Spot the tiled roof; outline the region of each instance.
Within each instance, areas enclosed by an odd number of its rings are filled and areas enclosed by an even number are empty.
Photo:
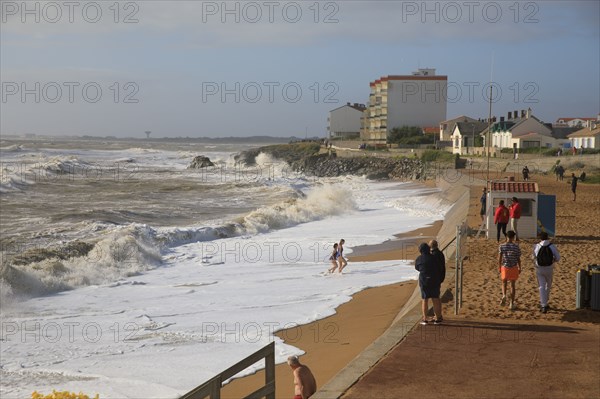
[[[552,136],[558,139],[565,139],[571,134],[581,129],[576,127],[575,127],[553,126],[552,131]]]
[[[457,125],[462,135],[476,134],[478,135],[487,128],[488,125],[487,122],[473,121],[475,122],[456,122],[455,128]]]
[[[501,191],[515,193],[535,193],[540,192],[537,183],[533,182],[523,182],[501,181],[493,181],[491,184],[491,191]]]
[[[428,127],[423,127],[422,129],[424,134],[435,134],[439,133],[439,127],[435,126],[432,126]]]
[[[600,127],[593,130],[588,129],[590,128],[585,128],[577,131],[568,135],[567,137],[569,138],[582,137],[592,137],[597,135],[600,134]]]
[[[579,120],[590,121],[596,120],[598,118],[592,117],[575,117],[573,118],[559,118],[556,120],[562,120],[566,122],[570,122],[568,121],[579,119]]]

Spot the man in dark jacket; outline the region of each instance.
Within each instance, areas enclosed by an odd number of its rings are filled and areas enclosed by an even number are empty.
[[[433,303],[435,318],[433,321],[434,324],[440,324],[443,320],[441,312],[440,289],[442,279],[442,271],[439,266],[437,258],[431,254],[431,250],[428,244],[422,243],[419,247],[420,256],[415,260],[415,269],[419,271],[419,285],[421,290],[422,302],[422,317],[421,324],[425,325],[430,322],[427,317],[428,308],[428,301],[430,297]]]
[[[436,240],[432,240],[428,243],[431,249],[431,253],[436,259],[438,265],[438,269],[440,273],[440,284],[444,282],[445,278],[446,270],[445,265],[446,261],[445,260],[445,256],[442,251],[440,251],[438,247],[438,243]]]

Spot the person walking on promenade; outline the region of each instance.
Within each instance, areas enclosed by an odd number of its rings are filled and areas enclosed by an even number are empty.
[[[519,220],[521,216],[521,205],[516,197],[512,197],[511,204],[509,209],[510,217],[510,230],[514,231],[516,235],[516,241],[519,241],[518,224]]]
[[[339,252],[338,251],[338,244],[334,243],[333,247],[333,251],[329,259],[332,265],[332,266],[329,270],[328,268],[328,273],[333,273],[338,267],[338,262],[337,260]]]
[[[306,366],[300,363],[298,356],[290,356],[287,360],[288,365],[291,367],[294,378],[294,399],[307,399],[315,393],[317,389],[317,386],[315,378],[310,369]]]
[[[345,244],[345,240],[341,239],[338,245],[338,258],[337,258],[339,265],[339,271],[341,274],[343,270],[347,265],[347,261],[343,256],[343,249],[344,251],[343,245]]]
[[[555,245],[551,243],[547,232],[540,232],[540,239],[541,241],[534,246],[533,255],[534,261],[536,268],[536,274],[539,287],[540,301],[540,311],[545,314],[549,309],[548,303],[552,285],[554,264],[560,261],[560,255]]]
[[[480,210],[480,214],[482,222],[484,221],[487,209],[486,204],[487,206],[487,189],[484,187],[482,191],[482,194],[480,198],[481,207]]]
[[[576,174],[572,173],[571,186],[571,190],[573,194],[573,201],[576,201],[576,194],[578,179],[575,175]]]
[[[439,250],[438,243],[436,240],[431,240],[429,243],[431,250],[432,255],[435,259],[437,265],[437,269],[439,273],[440,296],[441,294],[441,284],[445,281],[446,271],[445,262],[446,264],[445,256],[442,251]],[[441,322],[443,319],[441,302],[441,298],[433,298],[432,300],[434,308],[438,307],[439,313],[438,322]]]
[[[558,175],[558,179],[561,181],[565,180],[564,179],[564,174],[565,170],[563,166],[562,165],[558,165],[557,167]]]
[[[504,204],[504,200],[500,200],[499,205],[495,212],[494,218],[494,222],[497,226],[497,242],[501,241],[500,240],[500,232],[502,232],[505,238],[507,237],[506,228],[509,221],[510,213],[508,209]]]
[[[428,300],[432,298],[435,317],[433,321],[434,324],[440,324],[443,320],[441,310],[440,289],[442,278],[442,272],[439,268],[436,259],[431,253],[431,249],[427,243],[422,243],[419,247],[420,254],[415,261],[415,268],[419,273],[419,285],[421,290],[422,302],[422,319],[420,324],[427,325],[431,321],[427,318],[427,314],[429,307]]]
[[[513,230],[507,232],[507,242],[499,246],[499,253],[498,260],[502,283],[502,296],[500,304],[503,307],[506,303],[507,282],[510,281],[511,288],[510,299],[510,310],[516,310],[515,300],[516,282],[521,271],[521,251],[519,245],[514,242],[515,234]]]
[[[529,170],[526,164],[522,170],[523,179],[524,181],[528,181],[529,179]]]
[[[432,240],[428,243],[431,249],[431,253],[435,258],[439,268],[440,272],[440,284],[444,282],[446,273],[445,262],[446,264],[445,256],[442,251],[439,250],[438,243],[436,240]]]

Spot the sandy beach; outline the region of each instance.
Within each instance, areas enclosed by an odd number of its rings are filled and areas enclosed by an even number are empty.
[[[458,315],[454,315],[452,299],[445,301],[444,308],[446,322],[440,326],[417,326],[357,382],[339,397],[346,399],[371,397],[384,398],[410,397],[439,398],[442,391],[446,397],[475,398],[579,398],[583,399],[600,397],[600,311],[575,308],[575,285],[577,269],[600,262],[599,238],[597,217],[600,212],[600,198],[597,185],[579,184],[577,192],[577,201],[573,201],[568,181],[557,182],[553,176],[533,174],[532,180],[537,181],[543,193],[557,195],[557,236],[552,239],[563,259],[555,268],[548,313],[541,313],[533,263],[529,256],[537,239],[523,239],[519,243],[523,252],[523,271],[517,283],[517,309],[513,311],[499,305],[501,293],[497,264],[498,244],[493,240],[470,237],[467,242],[468,258],[465,262],[463,307]],[[470,189],[469,226],[475,229],[479,226],[479,199],[482,183],[474,183]],[[453,280],[449,280],[449,293],[454,293]]]
[[[539,182],[541,192],[557,195],[557,236],[552,240],[558,247],[563,259],[556,268],[550,304],[551,309],[546,315],[539,312],[538,293],[533,265],[528,256],[537,239],[524,239],[520,241],[523,252],[523,272],[517,286],[517,310],[511,311],[506,307],[497,306],[500,296],[500,284],[497,272],[497,245],[495,240],[468,238],[469,253],[465,264],[463,308],[458,316],[453,316],[453,301],[445,301],[444,312],[450,323],[465,323],[474,322],[494,326],[499,322],[520,323],[534,323],[533,331],[563,331],[577,326],[578,331],[587,331],[579,340],[594,339],[600,322],[600,312],[575,309],[575,274],[577,269],[600,261],[600,251],[597,246],[598,234],[597,216],[600,212],[600,198],[597,194],[597,186],[579,184],[577,201],[572,201],[570,187],[566,181],[556,182],[553,176],[533,175],[533,181]],[[340,343],[328,345],[324,342],[313,342],[313,335],[308,334],[307,340],[300,340],[296,345],[308,353],[301,360],[313,369],[320,386],[324,383],[389,326],[395,315],[417,284],[413,282],[366,290],[354,296],[353,300],[339,307],[336,316],[298,328],[311,334],[323,329],[328,322],[335,322],[341,331],[354,330],[361,339],[349,340],[340,351]],[[437,222],[434,226],[399,236],[397,240],[384,243],[380,245],[356,249],[352,260],[364,260],[414,258],[417,243],[424,241],[437,234],[442,222]],[[223,390],[226,397],[240,397],[260,385],[264,377],[260,374],[235,381]],[[479,198],[481,186],[474,182],[470,189],[470,204],[468,222],[473,229],[479,228]],[[291,374],[286,364],[277,367],[277,397],[289,397],[292,387]],[[378,308],[378,325],[370,318],[364,321],[362,312]],[[530,393],[539,392],[540,387],[550,374],[543,374],[536,385],[532,385]],[[484,343],[481,362],[485,362],[485,356],[493,356]],[[563,338],[559,333],[545,338],[560,343]],[[350,391],[357,397],[363,397],[369,390],[357,395],[359,386]],[[593,378],[596,374],[592,369],[584,373]],[[472,395],[478,392],[476,386],[471,386]],[[515,324],[518,331],[526,327]],[[523,339],[522,345],[532,345]],[[281,337],[292,332],[282,332]],[[480,389],[485,389],[484,385],[479,384]],[[521,384],[519,390],[528,384]],[[583,392],[592,392],[586,388]],[[572,354],[565,354],[566,359]]]
[[[291,344],[305,351],[305,355],[301,356],[301,362],[310,366],[320,387],[335,375],[388,328],[417,286],[416,281],[410,281],[381,287],[369,288],[354,295],[351,301],[338,307],[335,315],[318,321],[291,329],[280,331],[277,335]],[[379,245],[352,248],[354,252],[348,258],[349,262],[346,271],[351,272],[352,262],[398,259],[416,259],[418,243],[428,240],[436,236],[443,222],[439,221],[430,226],[405,233],[396,235],[395,239]],[[241,398],[258,388],[264,384],[264,371],[253,375],[234,380],[222,389],[222,398]],[[293,397],[293,379],[289,366],[282,364],[276,366],[276,398]]]
[[[522,260],[523,271],[517,283],[517,310],[513,312],[506,307],[497,306],[501,296],[497,262],[498,244],[493,240],[470,237],[468,243],[468,258],[465,262],[463,307],[460,313],[466,318],[497,318],[502,319],[600,323],[600,312],[575,309],[575,287],[577,270],[591,264],[600,264],[600,250],[598,246],[600,223],[597,218],[600,213],[600,198],[598,186],[579,183],[577,191],[577,201],[573,201],[568,178],[557,182],[554,176],[534,175],[532,181],[538,182],[542,193],[556,195],[556,237],[551,241],[557,246],[562,259],[555,267],[553,285],[549,303],[551,310],[546,314],[539,314],[539,297],[534,265],[531,255],[537,239],[522,239],[519,244],[523,253]],[[472,186],[471,191],[471,200],[468,220],[470,227],[477,229],[479,225],[479,197],[481,193],[481,186]]]

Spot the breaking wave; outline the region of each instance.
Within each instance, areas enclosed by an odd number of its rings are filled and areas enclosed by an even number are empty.
[[[324,185],[315,188],[306,195],[298,194],[298,198],[288,200],[272,206],[261,207],[232,222],[219,225],[182,228],[164,228],[156,229],[149,226],[134,223],[103,230],[99,239],[92,243],[68,243],[53,249],[47,248],[29,250],[12,258],[12,263],[4,262],[0,270],[0,290],[3,303],[9,302],[10,298],[24,296],[40,296],[91,285],[99,285],[109,283],[148,271],[161,265],[163,254],[171,248],[195,242],[210,241],[230,237],[256,234],[318,220],[348,212],[356,208],[350,192],[342,189],[339,185]]]

